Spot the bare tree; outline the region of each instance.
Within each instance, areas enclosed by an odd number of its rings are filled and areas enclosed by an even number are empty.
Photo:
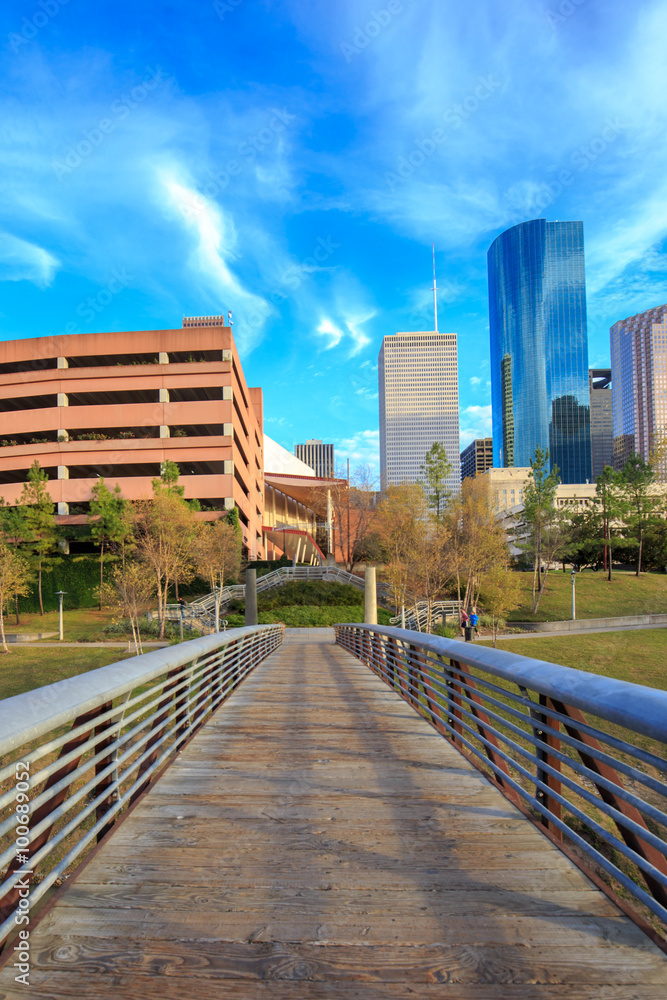
[[[14,599],[14,595],[25,596],[29,591],[29,584],[30,572],[28,562],[2,539],[0,543],[0,636],[3,652],[10,653],[6,640],[4,622],[4,615],[7,604]]]
[[[215,629],[219,632],[220,620],[220,592],[226,580],[238,578],[241,563],[242,537],[237,525],[227,518],[222,518],[210,524],[205,522],[199,525],[195,547],[197,576],[208,581],[212,591],[216,591],[215,614]]]
[[[158,490],[152,500],[138,501],[135,507],[135,532],[137,540],[137,553],[140,559],[152,569],[155,578],[160,626],[159,635],[163,639],[169,589],[172,584],[191,580],[195,572],[194,564],[196,553],[196,524],[193,511],[181,497],[167,490]]]
[[[139,624],[139,619],[153,604],[156,592],[155,578],[151,567],[143,563],[135,561],[128,561],[123,565],[115,566],[111,572],[109,580],[103,582],[101,592],[103,603],[119,609],[130,622],[136,655],[143,653]]]

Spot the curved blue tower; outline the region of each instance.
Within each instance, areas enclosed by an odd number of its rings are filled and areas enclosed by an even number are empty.
[[[527,467],[538,445],[549,450],[551,468],[557,465],[563,483],[584,483],[591,478],[590,414],[583,232],[582,222],[550,222],[540,219],[519,224],[501,234],[489,247],[488,261],[494,467]]]

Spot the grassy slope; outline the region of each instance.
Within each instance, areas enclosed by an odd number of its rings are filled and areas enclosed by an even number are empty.
[[[115,648],[106,649],[98,648],[77,649],[71,648],[20,648],[13,648],[11,654],[3,654],[0,660],[0,700],[127,658],[128,654],[126,650]]]
[[[586,636],[579,635],[524,639],[498,640],[497,648],[522,655],[656,688],[667,689],[667,629],[605,633]]]
[[[634,614],[667,613],[667,574],[643,574],[638,578],[631,573],[614,573],[613,580],[609,583],[601,572],[585,571],[576,576],[576,617],[586,618],[609,617]],[[550,621],[571,619],[571,572],[549,571],[546,586],[537,614],[532,615],[532,573],[522,573],[523,605],[508,615],[508,621]]]

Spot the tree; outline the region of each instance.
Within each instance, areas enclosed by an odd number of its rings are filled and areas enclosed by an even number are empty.
[[[477,605],[482,575],[494,566],[507,564],[509,557],[506,535],[502,526],[495,515],[486,478],[465,478],[459,495],[450,501],[444,519],[448,534],[453,571],[457,579],[458,601],[462,600],[462,580],[466,580],[462,606],[471,608]]]
[[[377,484],[376,478],[370,466],[362,465],[353,470],[349,483],[340,468],[335,479],[318,485],[312,492],[312,504],[318,511],[318,517],[328,522],[329,517],[334,527],[333,549],[340,548],[345,568],[348,572],[353,572],[356,565],[368,558],[368,538],[371,533],[376,510]]]
[[[9,506],[3,497],[0,497],[0,531],[5,544],[11,545],[16,553],[20,553],[20,546],[25,542],[26,526],[21,506]],[[18,597],[20,596],[17,590],[14,595],[14,608],[16,624],[20,624]]]
[[[453,468],[447,457],[445,447],[436,441],[426,454],[424,463],[419,470],[423,478],[422,484],[425,491],[428,505],[434,512],[437,520],[441,520],[452,492],[446,485]]]
[[[143,652],[138,619],[152,606],[156,591],[155,580],[150,567],[137,561],[130,561],[113,567],[109,580],[101,584],[101,598],[105,604],[117,607],[130,622],[136,656]]]
[[[382,560],[385,564],[384,573],[389,584],[393,602],[397,611],[408,602],[408,594],[415,591],[417,563],[422,552],[422,536],[428,521],[428,509],[423,489],[420,484],[403,483],[389,486],[378,507],[374,525]]]
[[[651,489],[655,478],[652,466],[636,453],[632,453],[628,458],[618,478],[620,492],[627,508],[627,523],[630,530],[636,535],[637,551],[636,576],[640,575],[641,570],[643,541],[645,528],[652,518],[656,510],[658,499]]]
[[[4,614],[7,604],[17,595],[26,595],[29,590],[29,567],[27,561],[2,538],[0,542],[0,638],[3,652],[10,653],[6,640],[4,621]]]
[[[612,578],[612,566],[613,556],[612,549],[613,541],[612,528],[614,523],[622,519],[623,515],[623,505],[618,474],[609,466],[605,466],[596,481],[596,492],[595,503],[602,521],[603,543],[603,563],[609,582]]]
[[[55,547],[58,533],[53,510],[53,501],[46,486],[48,475],[40,466],[39,462],[35,459],[28,473],[28,482],[23,485],[20,504],[20,513],[24,526],[23,536],[33,555],[38,571],[38,590],[40,609],[40,615],[44,614],[42,595],[42,573],[43,559]]]
[[[545,531],[553,522],[555,517],[555,495],[560,479],[557,466],[547,473],[549,450],[543,451],[539,445],[535,452],[534,458],[530,460],[530,471],[524,490],[524,525],[529,529],[529,542],[534,554],[534,570],[532,591],[533,605],[533,614],[537,611],[547,578],[548,566],[542,576],[543,543]]]
[[[188,581],[194,574],[196,524],[193,511],[181,497],[168,490],[158,489],[152,500],[138,501],[135,507],[135,533],[139,558],[152,569],[155,578],[160,626],[160,638],[164,638],[164,632],[169,588],[173,583]]]
[[[116,484],[114,490],[110,491],[102,478],[93,486],[88,521],[93,539],[100,547],[100,588],[99,607],[102,608],[103,569],[104,547],[111,545],[123,545],[130,534],[132,529],[128,516],[128,506],[121,494],[120,486]]]
[[[241,562],[242,537],[238,524],[234,524],[227,516],[216,521],[211,524],[204,522],[200,524],[197,535],[195,552],[197,576],[208,581],[212,591],[216,592],[215,611],[215,629],[219,632],[220,618],[220,592],[226,581],[231,578],[238,578]]]
[[[502,618],[509,612],[520,606],[522,598],[521,589],[521,578],[518,574],[500,566],[494,566],[482,577],[481,594],[484,604],[492,614],[493,643],[495,648],[496,644],[498,620]]]

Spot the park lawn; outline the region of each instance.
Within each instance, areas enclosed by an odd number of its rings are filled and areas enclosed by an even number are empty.
[[[63,628],[65,641],[104,641],[110,638],[103,630],[118,614],[108,607],[102,610],[87,608],[63,610]],[[4,616],[5,633],[35,633],[54,632],[57,640],[59,625],[58,611],[47,612],[42,616],[38,613],[20,613],[20,625],[15,625],[15,616],[11,613]],[[114,635],[115,640],[123,637]]]
[[[638,631],[599,633],[591,635],[569,635],[530,639],[517,638],[505,641],[498,639],[497,648],[522,655],[656,688],[667,689],[667,629],[650,629]],[[492,645],[487,640],[477,644]]]
[[[114,648],[47,648],[31,647],[23,648],[13,646],[11,654],[2,654],[0,661],[0,700],[125,659],[130,655],[126,649]]]
[[[645,573],[637,577],[631,572],[614,572],[611,583],[607,580],[603,573],[586,570],[576,575],[576,614],[578,618],[599,618],[638,614],[667,613],[667,574]],[[532,615],[532,572],[521,572],[523,598],[521,606],[507,614],[507,621],[550,621],[569,620],[571,616],[571,573],[553,569],[548,575],[545,590],[536,615]]]

